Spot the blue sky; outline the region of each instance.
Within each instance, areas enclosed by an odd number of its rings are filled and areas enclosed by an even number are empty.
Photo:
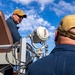
[[[2,10],[5,16],[5,19],[7,19],[12,13],[15,9],[19,8],[23,10],[27,15],[28,17],[25,19],[23,19],[22,23],[18,25],[20,27],[19,32],[22,37],[25,37],[29,34],[36,28],[41,25],[46,27],[47,28],[49,32],[50,38],[48,38],[47,42],[49,49],[48,47],[49,52],[53,49],[55,45],[54,42],[54,37],[55,31],[57,28],[61,19],[66,15],[71,14],[75,14],[75,0],[0,0],[0,10]]]

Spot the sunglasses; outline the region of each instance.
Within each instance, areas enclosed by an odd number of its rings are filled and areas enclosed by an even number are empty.
[[[17,15],[18,17],[23,19],[23,16]]]

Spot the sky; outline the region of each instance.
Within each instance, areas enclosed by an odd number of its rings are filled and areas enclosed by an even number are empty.
[[[35,31],[33,30],[40,26],[43,26],[48,30],[49,34],[50,37],[47,39],[48,50],[50,51],[48,51],[50,54],[51,50],[55,47],[54,39],[55,35],[55,31],[57,28],[61,19],[65,16],[69,14],[75,14],[75,0],[0,0],[0,10],[2,10],[5,16],[5,20],[6,19],[10,16],[11,16],[14,10],[18,8],[23,10],[26,15],[27,13],[27,18],[23,19],[23,20],[18,26],[20,27],[19,32],[22,37],[26,37],[27,36],[32,32]],[[28,38],[27,41],[28,42],[29,42]]]

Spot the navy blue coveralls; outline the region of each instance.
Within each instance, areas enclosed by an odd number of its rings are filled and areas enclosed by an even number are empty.
[[[49,56],[47,56],[39,60],[38,60],[31,65],[29,69],[27,74],[25,75],[75,75],[75,45],[65,44],[61,44],[57,46],[52,50],[52,51]]]
[[[18,30],[17,24],[15,23],[12,17],[9,17],[6,21],[7,24],[9,28],[13,39],[13,43],[18,42],[20,42],[21,37],[22,38],[19,33]],[[8,68],[10,69],[6,70],[4,75],[13,75],[13,68]],[[26,59],[27,61],[31,59],[29,51],[26,50]]]
[[[13,38],[14,43],[15,42],[19,42],[21,38],[20,34],[19,34],[17,25],[12,18],[13,17],[9,17],[6,21],[11,33],[11,34]]]

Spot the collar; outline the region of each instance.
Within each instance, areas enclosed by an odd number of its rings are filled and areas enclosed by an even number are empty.
[[[14,21],[15,25],[16,25],[17,25],[13,19],[11,15],[10,18],[11,19]],[[19,28],[20,27],[16,26],[17,28],[18,30]]]
[[[58,45],[53,49],[51,53],[53,53],[59,51],[75,51],[75,45],[67,44],[61,44],[59,45]]]
[[[14,22],[16,26],[17,25],[12,16],[10,16],[10,20],[11,18]]]

